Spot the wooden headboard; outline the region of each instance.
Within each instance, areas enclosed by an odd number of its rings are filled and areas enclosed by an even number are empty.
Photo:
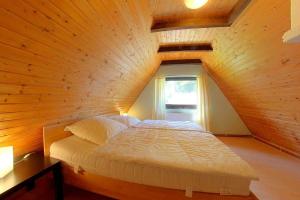
[[[50,154],[50,147],[52,143],[56,141],[72,135],[72,133],[67,131],[64,131],[65,126],[66,126],[73,123],[78,120],[69,120],[71,121],[66,121],[51,125],[45,126],[43,128],[43,140],[44,156],[49,156]]]
[[[58,140],[60,140],[69,136],[73,134],[72,133],[64,130],[66,126],[75,122],[82,119],[83,118],[79,119],[65,120],[54,124],[48,125],[43,127],[43,140],[44,156],[50,156],[50,147],[52,143]],[[111,113],[107,113],[100,116],[106,116],[117,115],[120,113],[118,112],[113,112]]]

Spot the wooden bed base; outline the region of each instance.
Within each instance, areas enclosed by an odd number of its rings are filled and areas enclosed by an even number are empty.
[[[63,167],[64,182],[71,185],[99,194],[107,196],[118,199],[143,200],[166,200],[170,199],[175,200],[258,200],[252,192],[249,196],[224,196],[217,194],[198,192],[193,192],[193,197],[191,198],[185,196],[185,191],[144,185],[140,184],[132,183],[115,179],[109,178],[94,174],[82,171],[78,174],[74,173],[74,169],[63,162]],[[50,145],[54,142],[58,140],[62,139],[71,135],[71,132],[64,132],[64,127],[69,124],[75,121],[69,121],[53,125],[47,126],[43,128],[44,154],[45,156],[49,156]]]

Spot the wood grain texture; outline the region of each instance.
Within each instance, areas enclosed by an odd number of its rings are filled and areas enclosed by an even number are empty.
[[[196,13],[185,13],[181,0],[176,1],[148,0],[135,1],[115,0],[108,1],[88,0],[82,1],[72,0],[1,0],[0,6],[0,145],[15,145],[16,156],[42,147],[42,126],[59,120],[112,112],[129,108],[157,68],[161,60],[188,59],[201,59],[210,73],[253,134],[293,152],[300,153],[300,69],[300,46],[296,44],[283,44],[282,35],[290,28],[290,2],[285,0],[253,0],[230,28],[210,28],[169,31],[157,33],[150,33],[152,18],[161,19],[178,12],[178,18],[190,17]],[[158,46],[163,44],[194,43],[212,43],[214,52],[203,52],[157,53]],[[219,16],[227,15],[238,0],[209,1],[212,7],[220,8]],[[203,13],[206,7],[202,7],[196,14]],[[205,15],[216,15],[207,10]]]
[[[183,0],[175,0],[177,1],[171,0],[150,0],[151,6],[153,13],[154,21],[171,21],[180,19],[197,18],[208,17],[206,18],[222,17],[226,17],[229,15],[233,8],[239,0],[209,0],[206,5],[205,5],[199,9],[188,9],[185,5]]]
[[[167,31],[184,29],[203,28],[222,27],[227,27],[231,25],[228,22],[228,18],[224,17],[210,18],[200,18],[196,17],[196,18],[185,19],[181,19],[169,21],[155,21],[151,28],[151,32],[156,32]]]
[[[81,1],[59,0],[18,0],[14,1],[2,0],[0,4],[0,146],[13,145],[16,155],[42,148],[42,126],[51,123],[64,119],[70,119],[120,111],[127,111],[156,69],[160,61],[157,55],[158,44],[156,37],[149,32],[152,20],[148,1],[95,1],[91,0]]]
[[[156,32],[176,30],[184,29],[201,28],[223,27],[227,27],[231,26],[238,17],[245,11],[251,0],[227,0],[219,1],[221,0],[208,1],[204,6],[197,9],[188,9],[185,5],[184,1],[169,1],[171,0],[161,1],[154,0],[151,1],[153,12],[153,22],[151,28],[151,32]]]
[[[157,33],[160,43],[164,44],[192,42],[212,42],[214,51],[206,54],[199,53],[198,56],[208,67],[209,73],[213,77],[239,114],[251,132],[255,135],[272,143],[280,146],[299,155],[300,151],[300,73],[300,44],[283,44],[282,39],[284,32],[288,30],[290,26],[290,1],[282,0],[268,0],[260,1],[258,0],[251,2],[247,9],[230,28],[181,30]],[[174,57],[189,58],[197,58],[198,55],[189,53],[181,54],[168,53],[160,56],[164,59],[174,59]]]
[[[76,120],[72,120],[60,123],[59,127],[57,124],[53,125],[45,126],[43,128],[43,144],[44,156],[50,157],[50,148],[51,144],[57,141],[72,135],[72,133],[64,130],[66,126],[76,122]]]

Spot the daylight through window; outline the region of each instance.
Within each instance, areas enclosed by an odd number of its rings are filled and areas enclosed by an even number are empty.
[[[196,77],[168,77],[166,78],[165,87],[165,99],[166,109],[196,109],[197,107],[197,81]]]

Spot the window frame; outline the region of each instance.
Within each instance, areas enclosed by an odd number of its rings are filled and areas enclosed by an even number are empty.
[[[165,103],[165,109],[169,110],[180,109],[192,110],[196,110],[198,106],[197,104],[169,104]],[[166,83],[168,81],[197,81],[197,77],[193,76],[169,76],[171,77],[166,77],[165,79]]]

